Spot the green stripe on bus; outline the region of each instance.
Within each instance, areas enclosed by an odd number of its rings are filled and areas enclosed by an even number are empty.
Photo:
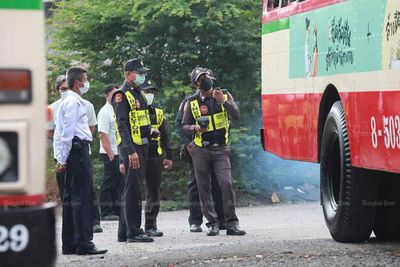
[[[289,18],[284,18],[284,19],[273,21],[263,25],[262,28],[262,33],[263,35],[266,34],[279,31],[282,30],[289,29]]]
[[[35,10],[42,9],[42,0],[0,0],[0,9],[33,9]]]

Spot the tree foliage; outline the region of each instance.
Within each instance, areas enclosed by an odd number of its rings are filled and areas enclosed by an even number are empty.
[[[175,153],[179,146],[179,141],[173,127],[175,115],[181,100],[192,91],[188,75],[193,68],[198,65],[211,68],[217,78],[217,85],[229,89],[239,104],[242,116],[240,122],[236,123],[232,131],[233,163],[233,176],[236,185],[243,188],[258,187],[265,175],[254,159],[261,149],[258,134],[261,114],[260,110],[261,10],[261,0],[171,0],[167,1],[151,0],[66,0],[58,2],[54,11],[54,15],[48,22],[49,35],[52,41],[49,56],[49,73],[52,79],[72,65],[87,64],[93,87],[87,97],[95,105],[97,112],[105,99],[99,97],[102,86],[109,83],[121,84],[123,80],[122,66],[126,60],[136,57],[142,58],[146,66],[151,68],[151,76],[161,88],[161,92],[156,96],[156,100],[164,109],[171,127]],[[175,159],[175,170],[166,174],[166,181],[163,186],[166,197],[183,198],[185,193],[184,185],[187,180],[184,165]]]

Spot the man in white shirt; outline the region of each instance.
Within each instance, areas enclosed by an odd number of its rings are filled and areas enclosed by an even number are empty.
[[[62,100],[67,96],[67,92],[68,88],[66,77],[65,75],[59,75],[56,80],[55,90],[60,94],[60,98],[49,106],[51,113],[51,119],[48,123],[46,129],[47,127],[48,137],[53,138],[56,125],[56,116],[60,105]],[[100,224],[100,219],[99,208],[95,192],[94,187],[92,187],[92,191],[94,204],[93,221],[93,230],[95,233],[104,232]],[[95,112],[93,104],[86,100],[82,99],[84,103],[85,101],[88,119],[88,123],[91,133],[95,131],[97,123]],[[60,198],[62,202],[63,197],[64,189],[65,172],[56,172],[56,177]]]
[[[98,114],[98,128],[100,143],[100,156],[104,165],[103,174],[103,179],[100,190],[100,202],[101,216],[102,220],[119,220],[121,195],[124,185],[124,179],[119,170],[118,148],[116,134],[116,125],[113,107],[111,104],[112,94],[119,88],[115,85],[107,85],[104,90],[106,101],[105,105],[100,110]]]
[[[80,255],[95,254],[104,254],[108,250],[100,250],[90,241],[93,235],[92,220],[93,216],[92,171],[92,165],[89,152],[89,145],[92,140],[92,134],[88,125],[87,104],[80,95],[89,91],[89,83],[87,77],[87,70],[79,67],[71,67],[67,73],[67,81],[69,90],[60,105],[56,117],[56,126],[54,136],[54,155],[57,161],[57,172],[66,172],[65,177],[65,186],[63,200],[62,247],[63,254],[76,254]]]

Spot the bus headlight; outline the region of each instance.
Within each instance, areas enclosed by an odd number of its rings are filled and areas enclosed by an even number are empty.
[[[4,138],[0,137],[0,177],[2,176],[6,169],[10,166],[12,158],[12,156],[9,148],[6,141],[5,142]]]
[[[18,175],[18,134],[14,132],[0,132],[0,183],[5,182],[16,182]]]

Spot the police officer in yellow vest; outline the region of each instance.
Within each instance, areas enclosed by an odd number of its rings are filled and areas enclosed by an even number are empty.
[[[207,226],[210,228],[206,232],[208,236],[214,236],[219,234],[219,221],[214,208],[211,190],[210,173],[214,172],[220,186],[222,193],[224,214],[227,230],[227,235],[244,235],[246,232],[238,228],[239,222],[235,212],[235,194],[231,179],[230,150],[228,146],[229,136],[229,119],[239,119],[239,110],[231,94],[226,90],[222,90],[218,87],[213,89],[213,77],[208,75],[205,68],[204,71],[199,70],[196,82],[200,89],[200,94],[196,94],[189,98],[185,105],[182,123],[182,130],[193,134],[193,143],[190,150],[192,155],[193,162],[203,214],[208,220]]]
[[[121,209],[118,232],[118,242],[153,242],[152,238],[145,234],[141,227],[142,197],[141,199],[140,181],[143,177],[146,170],[149,138],[156,136],[160,133],[151,127],[146,98],[139,86],[144,83],[146,73],[150,70],[145,67],[140,59],[131,59],[126,62],[124,66],[124,72],[125,80],[122,86],[113,94],[112,103],[116,118],[117,128],[117,140],[119,147],[119,152],[120,158],[125,167],[125,185],[121,200]]]
[[[181,103],[176,116],[175,123],[176,131],[181,139],[182,143],[184,144],[181,148],[181,158],[188,163],[190,174],[190,180],[188,184],[189,217],[188,219],[191,232],[202,232],[201,224],[203,223],[203,218],[196,179],[191,155],[189,155],[187,146],[190,146],[192,142],[192,133],[184,133],[182,130],[182,123],[184,107],[187,101],[193,94],[186,97]],[[226,230],[225,221],[223,211],[223,203],[221,191],[217,180],[214,174],[211,172],[211,187],[215,210],[217,214],[220,224],[220,230]],[[212,77],[213,77],[213,72],[209,69],[197,66],[190,72],[190,80],[195,90],[194,94],[200,94],[199,84],[195,82],[201,77],[200,73],[205,73]]]
[[[140,86],[145,95],[147,100],[151,126],[160,132],[160,135],[149,139],[149,145],[146,175],[145,174],[146,182],[146,196],[145,219],[145,232],[148,236],[155,237],[159,237],[163,235],[163,232],[159,231],[157,227],[157,218],[160,207],[160,191],[162,172],[163,169],[169,170],[172,166],[172,150],[170,145],[168,124],[164,116],[163,110],[154,106],[153,102],[155,94],[158,88],[152,80],[148,79]]]

